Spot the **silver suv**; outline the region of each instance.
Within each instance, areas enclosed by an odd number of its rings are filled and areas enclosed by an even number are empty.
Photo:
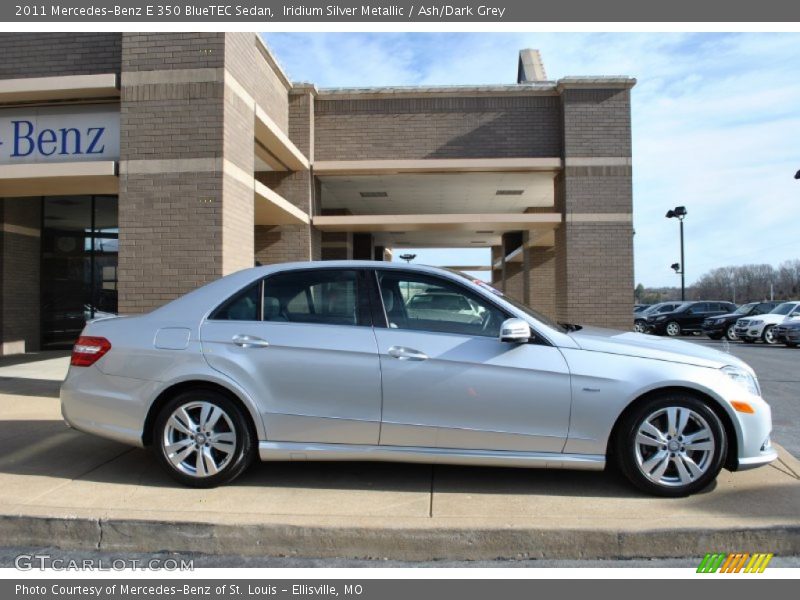
[[[647,492],[667,496],[687,495],[708,486],[723,466],[734,471],[764,465],[777,457],[770,443],[771,415],[752,369],[735,357],[698,345],[637,334],[560,325],[481,282],[458,273],[429,267],[352,261],[284,264],[245,270],[213,282],[143,316],[106,318],[89,323],[74,347],[69,373],[60,391],[64,420],[77,429],[138,446],[150,446],[165,469],[180,482],[201,488],[234,480],[256,456],[263,460],[376,460],[601,470],[611,461],[636,485]],[[436,309],[417,309],[424,294],[439,298]]]

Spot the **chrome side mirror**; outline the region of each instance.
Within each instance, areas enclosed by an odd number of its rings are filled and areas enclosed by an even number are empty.
[[[517,318],[511,318],[504,321],[501,326],[499,338],[501,342],[506,342],[519,343],[528,342],[533,336],[530,326],[525,320]]]

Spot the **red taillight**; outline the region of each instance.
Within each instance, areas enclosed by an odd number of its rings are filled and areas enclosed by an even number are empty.
[[[98,337],[80,336],[74,345],[71,357],[71,365],[84,367],[92,365],[111,349],[111,344],[106,338]]]

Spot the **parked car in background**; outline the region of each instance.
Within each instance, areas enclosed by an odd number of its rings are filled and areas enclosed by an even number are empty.
[[[633,312],[636,314],[640,313],[653,305],[649,304],[636,304],[635,303]]]
[[[654,315],[649,315],[647,319],[648,332],[658,335],[666,335],[673,337],[680,335],[702,331],[703,322],[709,317],[730,313],[736,310],[736,305],[730,302],[718,301],[691,301],[683,303],[674,310],[670,312]]]
[[[775,326],[773,330],[773,336],[777,344],[778,343],[784,343],[787,347],[794,348],[798,347],[800,344],[800,320],[781,323]]]
[[[578,330],[560,325],[469,276],[432,267],[368,261],[329,261],[279,264],[240,271],[195,290],[147,314],[91,321],[75,344],[67,377],[61,388],[62,416],[71,427],[131,445],[152,447],[159,464],[178,481],[194,487],[211,487],[233,480],[256,458],[267,461],[326,460],[371,460],[601,470],[611,461],[640,489],[662,496],[684,496],[708,488],[722,468],[741,470],[765,465],[778,457],[770,442],[771,414],[752,368],[735,356],[695,344],[587,327]],[[482,320],[465,322],[462,302],[421,314],[408,309],[414,291],[442,291],[481,308]]]
[[[652,305],[639,313],[634,313],[634,331],[641,333],[647,332],[647,317],[650,315],[673,311],[682,303],[678,301],[674,301],[672,302],[665,302]]]
[[[780,304],[768,313],[759,316],[755,318],[742,318],[738,320],[735,330],[738,337],[745,343],[753,343],[759,339],[768,344],[773,344],[777,343],[773,334],[775,326],[785,321],[800,319],[800,301],[789,301]]]
[[[738,339],[735,329],[738,319],[746,317],[752,317],[771,312],[780,302],[770,301],[768,302],[752,302],[742,305],[731,313],[706,318],[703,323],[702,330],[709,338],[717,340],[724,336],[730,341],[734,341]]]

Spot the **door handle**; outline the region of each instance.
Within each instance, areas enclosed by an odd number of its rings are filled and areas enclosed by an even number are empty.
[[[397,346],[391,346],[388,351],[388,355],[392,357],[400,360],[419,361],[423,361],[429,358],[425,353],[409,348]]]
[[[233,336],[232,340],[234,344],[243,348],[264,348],[269,346],[268,342],[259,337],[242,334],[238,334]]]

